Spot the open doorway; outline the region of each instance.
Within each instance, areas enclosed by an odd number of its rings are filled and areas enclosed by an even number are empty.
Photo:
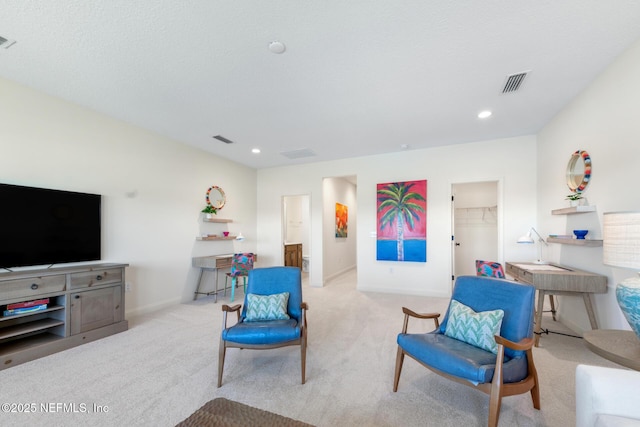
[[[283,238],[283,265],[288,266],[295,266],[301,268],[303,280],[308,279],[310,258],[310,199],[309,195],[297,195],[295,196],[284,196],[282,202]]]
[[[462,275],[475,275],[475,260],[481,260],[501,262],[502,249],[499,240],[500,219],[498,201],[498,180],[488,182],[458,183],[452,185],[452,279]]]
[[[357,239],[358,229],[357,180],[357,176],[342,176],[338,177],[323,177],[323,191],[322,195],[323,205],[322,233],[323,239],[323,251],[322,255],[323,275],[325,283],[335,279],[357,268]]]

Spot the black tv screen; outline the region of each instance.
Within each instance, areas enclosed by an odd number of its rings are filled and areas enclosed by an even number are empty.
[[[5,184],[0,184],[0,267],[6,268],[101,260],[101,195]]]

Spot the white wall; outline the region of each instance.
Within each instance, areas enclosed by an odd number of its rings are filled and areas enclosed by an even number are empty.
[[[285,228],[284,239],[285,243],[301,243],[303,248],[303,255],[307,255],[309,243],[309,197],[305,195],[301,196],[285,196],[283,200],[284,208],[284,214]]]
[[[306,165],[258,170],[258,252],[274,262],[281,259],[280,229],[274,229],[273,224],[279,224],[280,198],[287,194],[311,194],[311,256],[313,260],[310,273],[310,285],[322,286],[324,282],[324,267],[316,254],[323,254],[323,218],[325,214],[322,203],[323,179],[328,176],[357,175],[357,251],[358,289],[373,291],[440,296],[450,296],[451,279],[451,185],[455,182],[490,181],[503,181],[500,197],[504,208],[504,230],[499,230],[506,260],[528,260],[532,256],[515,241],[536,222],[536,139],[532,136],[521,137],[421,150],[415,150]],[[376,261],[376,239],[372,235],[376,230],[376,187],[377,183],[427,179],[427,263]]]
[[[640,121],[637,116],[640,109],[640,40],[612,64],[582,93],[549,124],[539,134],[538,198],[539,204],[540,231],[543,236],[553,233],[571,234],[574,229],[588,229],[590,238],[602,239],[602,216],[603,212],[640,210],[640,196],[636,178],[640,156]],[[551,244],[550,251],[552,259],[562,264],[609,276],[609,293],[594,296],[595,308],[599,326],[606,329],[630,329],[615,301],[615,283],[634,275],[632,271],[604,266],[602,262],[602,247],[593,248]],[[550,216],[550,210],[568,206],[565,196],[569,193],[565,177],[566,166],[572,153],[577,150],[586,150],[590,155],[593,165],[591,182],[584,193],[590,205],[597,205],[597,213],[563,216]],[[591,329],[581,298],[561,297],[559,315],[563,322],[578,331]]]
[[[199,211],[204,207],[206,190],[212,185],[222,186],[227,196],[227,204],[218,216],[235,219],[228,227],[232,231],[242,231],[247,238],[245,248],[255,250],[256,228],[255,171],[86,109],[57,99],[0,78],[0,182],[103,194],[103,261],[130,263],[126,278],[132,285],[132,291],[126,294],[126,313],[136,313],[191,299],[196,286],[197,270],[191,267],[191,257],[233,252],[235,242],[196,242],[195,237],[203,230],[213,230],[211,224],[202,225]]]
[[[323,184],[323,195],[324,217],[323,226],[324,280],[326,281],[356,267],[357,259],[357,236],[358,224],[357,220],[358,215],[357,196],[356,186],[342,178],[325,178]],[[348,210],[348,229],[346,238],[336,238],[335,233],[335,208],[337,202],[347,206]]]

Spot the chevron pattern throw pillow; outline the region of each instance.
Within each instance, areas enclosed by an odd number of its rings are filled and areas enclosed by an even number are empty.
[[[497,345],[493,335],[499,335],[504,313],[501,309],[476,313],[473,309],[457,301],[452,299],[450,305],[445,335],[491,352],[497,355]]]
[[[269,295],[260,295],[248,293],[247,297],[247,308],[245,318],[246,322],[256,321],[281,320],[290,318],[287,311],[289,292]]]

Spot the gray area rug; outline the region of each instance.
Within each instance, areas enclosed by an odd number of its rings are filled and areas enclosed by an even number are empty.
[[[314,427],[309,424],[298,421],[276,414],[222,398],[217,398],[208,402],[200,408],[185,420],[175,427],[275,427]]]

